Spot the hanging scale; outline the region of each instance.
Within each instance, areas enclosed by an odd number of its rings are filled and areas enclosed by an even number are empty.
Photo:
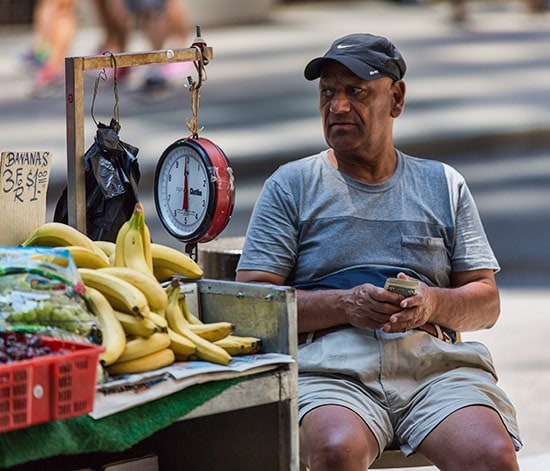
[[[219,146],[207,139],[199,136],[198,115],[201,83],[206,80],[206,44],[200,35],[200,27],[197,25],[197,36],[192,46],[199,51],[199,59],[194,63],[198,74],[198,82],[188,77],[188,89],[191,95],[192,120],[187,120],[187,127],[191,133],[190,137],[177,140],[165,149],[157,163],[154,182],[154,192],[156,209],[163,226],[172,236],[185,243],[185,251],[197,262],[197,243],[203,243],[214,239],[224,230],[232,214],[234,203],[234,179],[232,169],[226,156]]]

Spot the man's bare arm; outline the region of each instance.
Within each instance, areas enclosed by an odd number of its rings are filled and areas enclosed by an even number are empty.
[[[461,332],[477,330],[493,326],[500,313],[500,298],[493,271],[489,269],[483,269],[471,271],[456,272],[451,275],[452,288],[445,288],[429,287],[421,282],[417,295],[401,300],[402,311],[393,315],[384,329],[393,332],[398,332],[412,329],[424,323],[429,322]]]

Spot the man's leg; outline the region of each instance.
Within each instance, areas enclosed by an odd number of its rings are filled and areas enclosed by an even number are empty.
[[[307,465],[311,471],[316,471],[328,469],[334,470],[359,471],[365,471],[378,455],[378,443],[370,429],[360,417],[348,408],[335,405],[329,405],[316,408],[306,414],[302,420],[300,428],[300,460]]]
[[[483,470],[506,471],[515,471],[519,469],[513,442],[497,412],[487,406],[469,406],[455,412],[449,416],[435,428],[422,442],[417,450],[423,454],[439,469],[447,471],[455,470],[460,471],[467,470],[472,471]]]

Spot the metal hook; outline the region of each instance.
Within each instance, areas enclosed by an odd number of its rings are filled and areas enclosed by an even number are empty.
[[[111,58],[111,62],[114,70],[114,76],[113,80],[114,84],[114,90],[115,102],[113,110],[113,120],[111,121],[112,125],[114,123],[116,132],[118,133],[120,129],[120,125],[119,118],[120,120],[119,109],[119,99],[117,81],[117,69],[116,58],[112,52],[107,51],[102,54],[110,54]],[[95,103],[96,98],[99,87],[100,80],[107,81],[107,74],[105,68],[102,68],[95,80],[93,96],[92,98],[91,111],[92,118],[97,127],[98,123],[94,115],[94,111]]]

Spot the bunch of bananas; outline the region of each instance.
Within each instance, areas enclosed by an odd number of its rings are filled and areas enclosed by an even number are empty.
[[[130,219],[124,223],[120,229],[115,243],[107,241],[94,241],[76,229],[66,224],[55,222],[48,222],[38,227],[20,246],[63,247],[70,251],[77,267],[93,269],[112,267],[129,267],[148,275],[160,282],[169,281],[175,274],[190,279],[198,279],[202,277],[203,272],[196,262],[184,253],[171,247],[151,242],[149,230],[145,222],[142,203],[138,202]]]
[[[120,229],[115,242],[94,241],[70,226],[59,223],[47,223],[39,227],[22,245],[35,246],[65,247],[70,251],[87,292],[89,308],[97,317],[101,326],[101,343],[105,350],[100,357],[101,363],[111,375],[136,373],[153,370],[169,365],[177,360],[199,359],[226,365],[231,360],[230,356],[258,352],[261,347],[260,339],[253,337],[240,337],[233,335],[234,326],[228,322],[203,323],[189,312],[178,278],[172,278],[176,275],[195,280],[202,276],[202,270],[192,259],[180,251],[164,245],[152,243],[141,203],[137,203],[133,214]],[[162,287],[161,282],[172,280],[166,289]]]

